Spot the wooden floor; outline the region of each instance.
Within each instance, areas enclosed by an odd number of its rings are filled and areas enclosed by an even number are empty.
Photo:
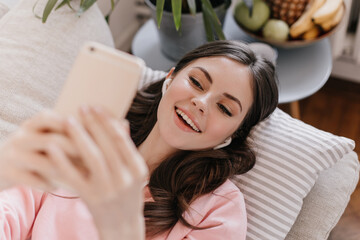
[[[360,83],[355,83],[331,78],[321,90],[310,97],[300,101],[300,108],[301,120],[323,130],[355,140],[356,144],[355,150],[360,158]],[[351,197],[350,202],[339,222],[330,235],[329,240],[360,240],[360,186],[359,184]],[[281,108],[285,110],[289,108],[287,105],[282,105]]]

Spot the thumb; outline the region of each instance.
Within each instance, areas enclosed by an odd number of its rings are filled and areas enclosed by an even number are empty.
[[[121,125],[122,125],[129,135],[130,135],[130,124],[128,120],[127,119],[123,119],[121,120],[120,121]]]

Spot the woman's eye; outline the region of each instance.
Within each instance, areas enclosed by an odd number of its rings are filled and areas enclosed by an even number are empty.
[[[200,81],[198,81],[194,78],[193,77],[189,77],[189,78],[193,85],[194,85],[198,88],[202,90],[203,90],[203,88],[199,82]]]
[[[221,111],[225,114],[229,116],[232,116],[232,114],[224,105],[220,104],[218,104],[218,106],[220,110]]]

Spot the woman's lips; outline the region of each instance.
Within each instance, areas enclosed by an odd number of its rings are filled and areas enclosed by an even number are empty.
[[[176,110],[178,108],[175,108],[174,115],[174,119],[175,123],[178,127],[184,131],[188,132],[192,132],[201,133],[201,130],[197,131],[192,127],[180,116],[179,115]]]

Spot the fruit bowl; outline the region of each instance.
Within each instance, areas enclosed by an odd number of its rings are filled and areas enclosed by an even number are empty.
[[[337,30],[341,24],[344,19],[344,15],[343,13],[340,22],[327,31],[325,31],[320,28],[320,33],[316,38],[310,39],[300,39],[302,38],[291,39],[290,34],[289,35],[289,39],[288,39],[284,41],[279,41],[271,39],[265,38],[262,33],[263,26],[260,30],[255,31],[251,31],[244,26],[239,22],[235,16],[235,11],[232,15],[234,19],[234,20],[241,30],[251,37],[257,41],[266,43],[278,48],[298,48],[307,46],[315,43],[321,40],[330,36],[337,31]],[[345,12],[345,5],[346,4],[342,3],[344,10]]]
[[[329,31],[324,33],[320,35],[316,38],[311,40],[295,39],[289,39],[286,41],[278,41],[267,39],[262,36],[261,32],[257,32],[255,33],[248,30],[244,27],[241,26],[235,19],[235,21],[242,31],[244,31],[246,34],[260,42],[263,42],[279,48],[295,48],[304,47],[317,42],[327,37],[328,37],[334,33],[339,25],[338,25]]]

